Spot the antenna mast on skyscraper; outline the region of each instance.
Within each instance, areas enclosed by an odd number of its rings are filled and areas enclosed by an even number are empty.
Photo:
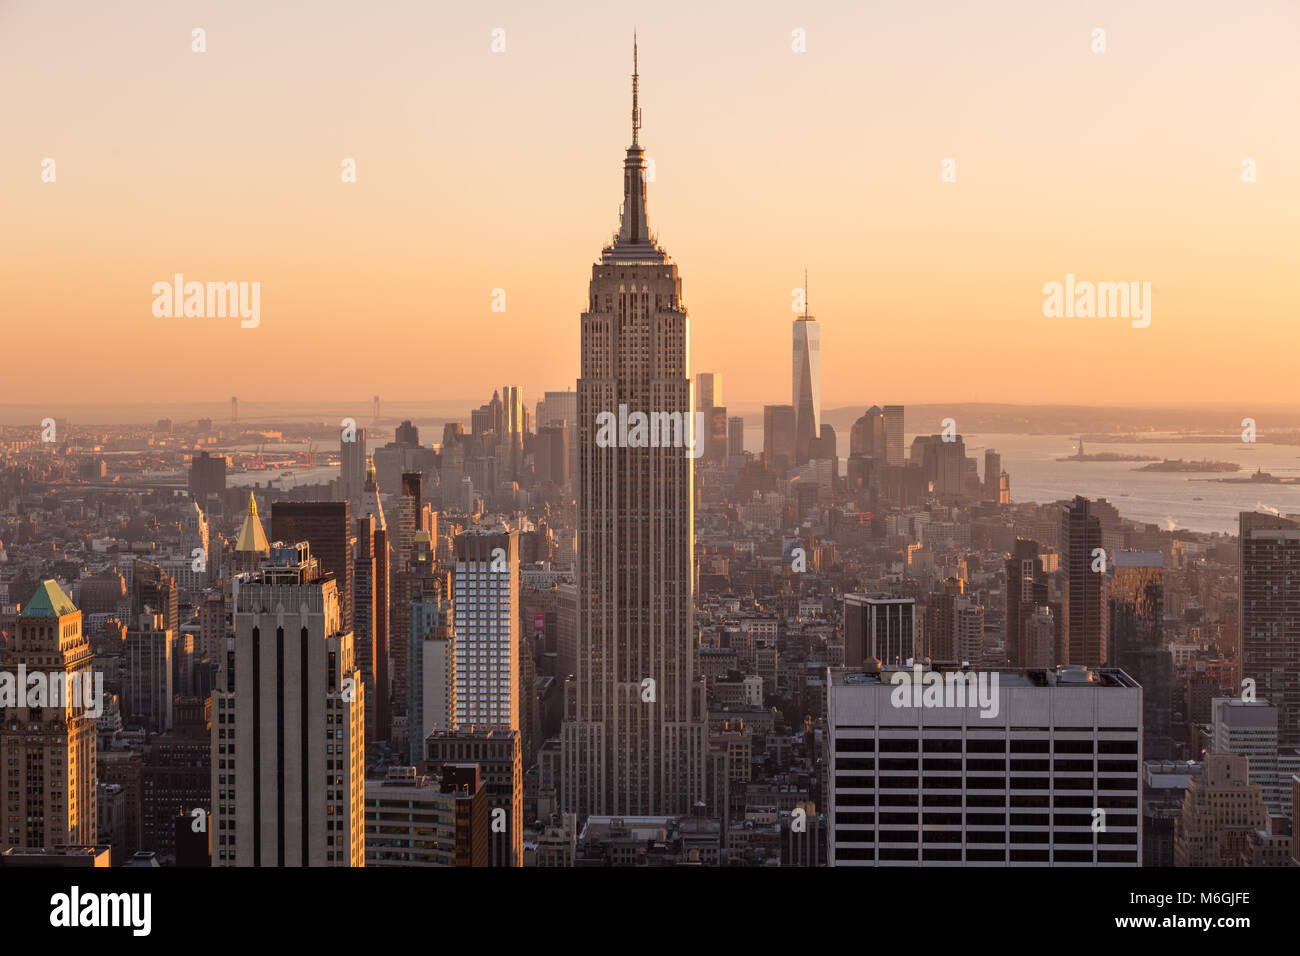
[[[632,111],[633,137],[632,146],[639,146],[639,132],[641,125],[640,111],[638,104],[639,84],[637,38],[636,31],[634,27],[634,72],[632,78],[633,104]]]

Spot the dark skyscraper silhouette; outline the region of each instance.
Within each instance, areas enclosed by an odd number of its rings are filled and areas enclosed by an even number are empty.
[[[1096,552],[1103,548],[1100,518],[1092,512],[1092,501],[1077,495],[1072,503],[1064,509],[1062,520],[1062,559],[1067,581],[1063,604],[1063,640],[1069,663],[1096,668],[1106,663],[1106,606],[1104,600],[1104,558]]]
[[[350,503],[346,501],[291,502],[275,501],[272,505],[271,540],[291,543],[306,541],[310,543],[312,555],[319,560],[322,572],[333,574],[336,581],[343,631],[351,632],[353,628],[353,553],[351,543],[353,531],[350,518]]]
[[[1034,540],[1016,539],[1012,555],[1006,561],[1005,652],[1008,663],[1016,667],[1029,666],[1031,650],[1027,643],[1033,618],[1037,608],[1048,603],[1048,583],[1039,558],[1039,546]]]
[[[1300,522],[1267,514],[1243,511],[1240,515],[1239,547],[1241,562],[1240,604],[1241,612],[1241,676],[1256,681],[1256,699],[1265,700],[1278,708],[1278,741],[1280,749],[1300,747]]]

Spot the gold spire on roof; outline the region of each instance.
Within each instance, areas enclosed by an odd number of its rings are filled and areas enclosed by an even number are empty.
[[[256,552],[265,553],[269,552],[269,544],[259,518],[254,493],[250,490],[249,508],[243,525],[237,540],[235,550],[241,552]]]

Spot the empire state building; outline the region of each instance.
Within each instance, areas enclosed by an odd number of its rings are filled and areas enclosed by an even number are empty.
[[[690,813],[705,793],[706,726],[705,687],[699,672],[694,620],[693,461],[690,449],[663,444],[598,441],[597,416],[628,410],[692,421],[692,390],[688,360],[689,318],[682,302],[679,272],[648,228],[635,44],[631,142],[623,166],[624,193],[620,228],[591,271],[588,310],[581,316],[581,376],[578,382],[578,548],[576,624],[577,674],[566,684],[559,799],[562,810],[580,815],[678,815]]]

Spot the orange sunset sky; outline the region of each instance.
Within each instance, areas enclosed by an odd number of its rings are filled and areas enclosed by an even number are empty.
[[[488,397],[495,386],[520,384],[530,405],[544,389],[573,388],[589,268],[616,225],[629,124],[632,30],[639,30],[643,142],[657,174],[649,189],[650,224],[680,267],[691,324],[692,371],[721,371],[728,404],[790,401],[791,291],[809,268],[812,311],[821,322],[823,406],[893,402],[984,401],[1110,404],[1295,401],[1300,262],[1300,3],[1279,2],[672,3],[249,2],[0,2],[0,312],[6,349],[0,403],[229,400]],[[179,272],[194,280],[261,282],[261,326],[242,330],[237,319],[155,319],[151,286]],[[1126,318],[1043,318],[1043,284],[1065,277],[1152,283],[1152,326],[1135,330]],[[343,159],[356,159],[357,183],[340,182]],[[206,30],[206,53],[191,52],[193,28]],[[507,312],[491,312],[494,288],[506,289]],[[1245,157],[1256,161],[1258,182],[1241,182]],[[955,159],[957,182],[941,182],[943,159]],[[806,30],[807,53],[791,51],[794,29]],[[41,182],[44,158],[56,160],[56,182]],[[1106,52],[1090,51],[1095,27],[1105,29]],[[505,29],[506,52],[491,52],[495,27]]]

